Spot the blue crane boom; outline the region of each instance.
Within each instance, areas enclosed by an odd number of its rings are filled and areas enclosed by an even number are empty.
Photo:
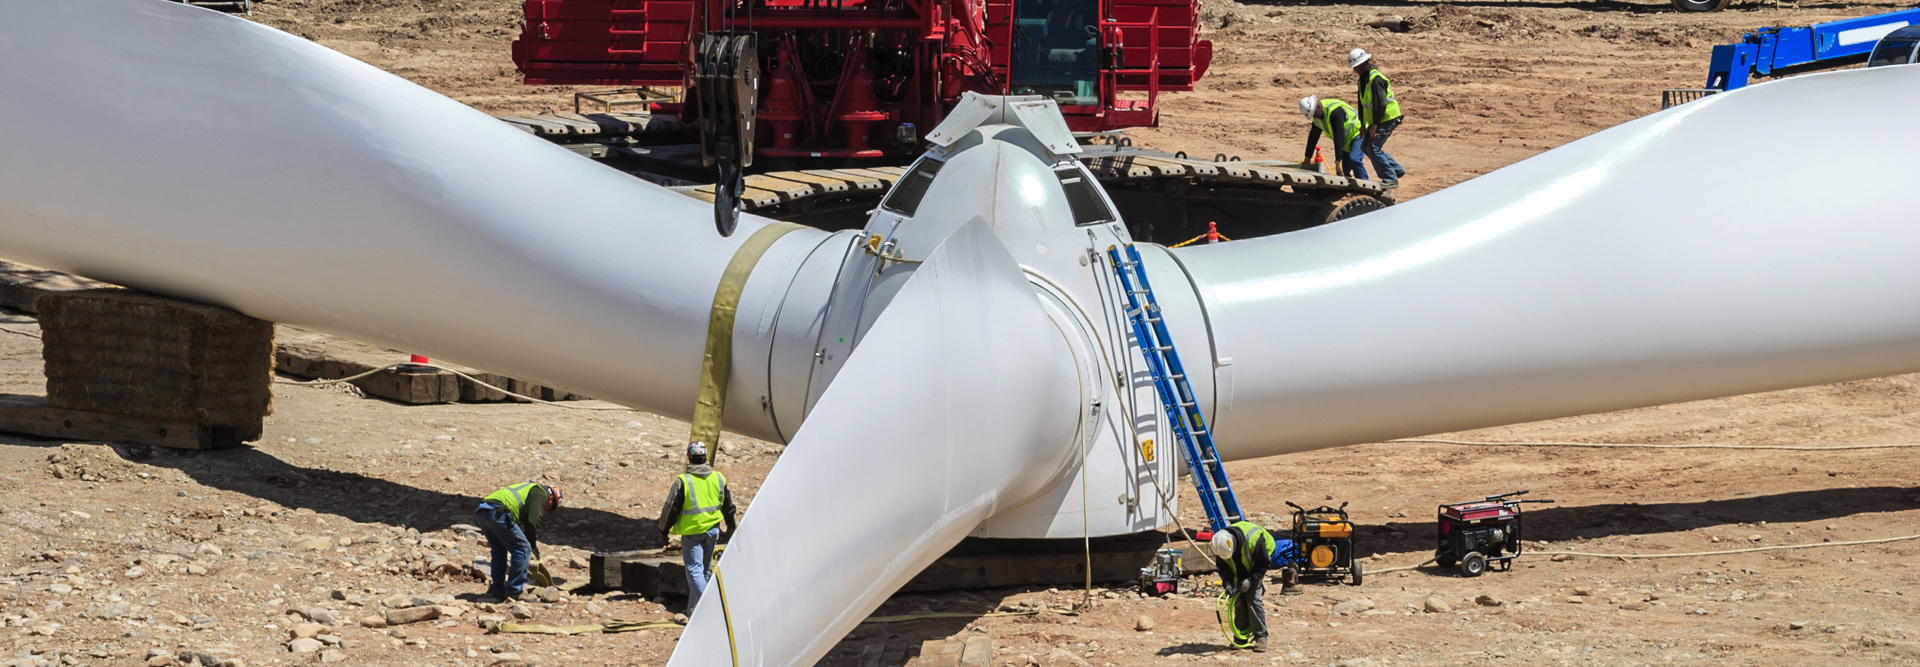
[[[1706,88],[1725,91],[1746,86],[1753,75],[1779,76],[1812,70],[1843,66],[1855,62],[1864,62],[1880,38],[1896,29],[1920,22],[1920,9],[1904,10],[1801,27],[1766,27],[1745,35],[1740,43],[1713,46]]]

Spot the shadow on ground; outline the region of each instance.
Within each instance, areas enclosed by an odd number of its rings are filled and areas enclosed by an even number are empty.
[[[1719,500],[1667,503],[1618,503],[1581,506],[1527,505],[1523,512],[1523,539],[1556,542],[1619,536],[1679,532],[1720,525],[1819,521],[1859,514],[1902,511],[1920,508],[1920,488],[1880,486],[1873,487],[1820,489]],[[1356,542],[1356,552],[1362,556],[1434,549],[1437,532],[1436,521],[1400,521],[1362,527],[1363,535]]]
[[[179,470],[201,485],[258,498],[291,509],[303,508],[364,523],[376,523],[428,532],[444,529],[458,523],[475,524],[474,513],[481,495],[450,494],[350,472],[301,467],[252,448],[205,451],[182,451],[133,445],[116,445],[113,450],[132,461]],[[595,508],[565,507],[544,525],[540,540],[543,545],[563,545],[590,551],[632,550],[664,546],[652,518],[635,519]],[[0,439],[3,444],[56,448],[63,442],[8,435]]]

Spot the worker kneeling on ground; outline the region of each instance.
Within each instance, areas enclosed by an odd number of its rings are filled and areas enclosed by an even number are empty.
[[[535,559],[539,558],[538,540],[539,528],[546,517],[560,507],[562,494],[559,489],[534,482],[526,482],[497,490],[484,498],[476,511],[476,519],[491,548],[491,577],[487,596],[503,601],[521,594],[529,578],[529,553]]]
[[[1311,127],[1306,146],[1306,156],[1302,162],[1311,160],[1316,146],[1323,133],[1335,143],[1340,175],[1363,179],[1368,178],[1363,162],[1360,117],[1358,111],[1346,103],[1336,99],[1321,99],[1310,95],[1300,100],[1300,111],[1311,120]]]
[[[663,541],[670,534],[680,536],[683,560],[688,581],[689,596],[686,613],[690,615],[698,604],[711,575],[714,551],[723,538],[719,526],[724,521],[728,536],[735,530],[735,508],[724,476],[707,464],[708,456],[706,444],[695,441],[688,448],[688,465],[686,473],[677,476],[667,496],[659,520]]]
[[[1363,49],[1355,48],[1349,54],[1350,67],[1359,76],[1358,103],[1364,153],[1380,177],[1382,185],[1389,188],[1397,187],[1399,178],[1406,174],[1406,170],[1390,155],[1384,151],[1384,145],[1401,123],[1403,115],[1390,81],[1378,67],[1375,57]]]
[[[1213,534],[1209,546],[1215,556],[1224,589],[1225,611],[1229,616],[1223,620],[1234,648],[1252,647],[1256,652],[1266,652],[1268,632],[1263,598],[1268,570],[1290,563],[1295,547],[1292,540],[1277,538],[1257,524],[1243,520]],[[1291,588],[1292,572],[1288,571],[1287,588]]]

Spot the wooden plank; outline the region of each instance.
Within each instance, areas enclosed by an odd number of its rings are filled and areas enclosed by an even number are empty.
[[[974,634],[965,638],[959,660],[960,667],[991,667],[993,658],[993,648],[991,636],[984,634]]]
[[[192,422],[161,420],[96,412],[55,408],[48,405],[44,396],[0,395],[0,431],[60,440],[121,442],[190,450],[234,447],[243,443],[233,435],[233,429],[196,424]]]
[[[922,641],[920,656],[916,664],[920,667],[958,667],[964,644],[944,639]]]
[[[774,178],[811,185],[822,193],[836,193],[848,191],[851,186],[846,180],[818,176],[804,172],[773,172],[762,175],[769,178]]]
[[[891,174],[895,179],[904,174],[909,167],[903,166],[885,166],[871,168],[872,171]]]
[[[774,192],[780,195],[784,200],[789,201],[807,198],[815,194],[817,190],[812,184],[776,178],[765,175],[751,175],[744,179],[745,184],[751,187]]]
[[[658,554],[659,549],[611,552],[595,552],[589,556],[589,570],[590,584],[596,588],[615,589],[623,589],[622,565],[626,562]]]
[[[805,170],[798,173],[825,178],[840,180],[847,183],[853,188],[859,190],[885,190],[891,181],[886,181],[862,175],[836,170]]]

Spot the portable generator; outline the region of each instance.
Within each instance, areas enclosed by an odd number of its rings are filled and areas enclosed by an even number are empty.
[[[1157,550],[1149,566],[1141,568],[1139,575],[1140,588],[1143,595],[1156,596],[1178,593],[1181,580],[1183,550],[1167,547]]]
[[[1457,567],[1462,575],[1473,578],[1482,575],[1492,564],[1503,564],[1503,570],[1510,571],[1512,561],[1520,555],[1522,534],[1521,505],[1525,503],[1552,503],[1552,500],[1516,500],[1511,498],[1529,493],[1529,490],[1488,496],[1481,500],[1440,505],[1437,512],[1438,542],[1434,561],[1443,568]]]
[[[1363,565],[1354,559],[1353,542],[1353,525],[1345,509],[1347,503],[1343,502],[1339,507],[1321,506],[1310,510],[1290,502],[1285,503],[1294,509],[1292,535],[1296,550],[1294,566],[1302,578],[1335,579],[1346,577],[1351,585],[1362,585]]]

